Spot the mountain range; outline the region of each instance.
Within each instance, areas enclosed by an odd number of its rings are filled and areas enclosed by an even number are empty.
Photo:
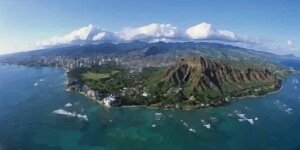
[[[99,55],[104,56],[121,56],[132,55],[132,54],[144,57],[169,56],[175,55],[184,57],[185,56],[202,56],[216,58],[232,59],[243,60],[254,60],[271,61],[273,62],[282,59],[289,58],[298,59],[297,57],[289,55],[280,55],[248,49],[234,46],[217,43],[200,42],[184,42],[168,43],[162,42],[150,43],[138,41],[133,41],[126,43],[107,43],[93,44],[70,46],[66,47],[52,48],[17,53],[4,55],[0,56],[0,61],[9,62],[13,62],[20,61],[33,58],[45,56],[49,57],[54,56],[81,57],[91,57]]]

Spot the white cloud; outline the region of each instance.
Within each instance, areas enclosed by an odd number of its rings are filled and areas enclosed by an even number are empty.
[[[246,40],[241,37],[240,37],[235,33],[231,31],[227,30],[217,30],[212,27],[212,25],[204,22],[194,26],[190,27],[186,30],[186,34],[192,39],[197,40],[213,40],[230,41],[235,41]]]
[[[268,51],[296,50],[295,46],[291,40],[287,40],[286,44],[284,45],[253,37],[245,36],[234,32],[229,30],[221,29],[215,29],[212,24],[206,23],[205,22],[192,26],[182,30],[170,24],[162,24],[154,23],[144,26],[133,28],[125,28],[124,30],[117,32],[110,32],[103,29],[99,27],[93,25],[89,25],[69,33],[63,36],[59,37],[54,37],[43,41],[37,42],[37,46],[41,48],[52,47],[66,45],[74,45],[90,43],[111,42],[127,42],[135,40],[139,40],[147,42],[152,42],[163,41],[168,42],[191,41],[199,42],[202,41],[208,41],[225,43],[244,47],[248,48],[252,48],[257,50]]]
[[[200,40],[208,39],[214,34],[212,28],[211,24],[204,23],[200,23],[200,24],[190,27],[186,30],[187,35],[192,39],[202,39]]]
[[[296,50],[296,48],[294,44],[291,40],[287,40],[287,50],[292,50],[292,51]]]
[[[290,40],[287,40],[287,44],[288,46],[292,46],[293,44],[294,43]]]
[[[122,31],[118,33],[119,37],[125,41],[139,40],[148,41],[163,40],[170,39],[174,39],[179,38],[182,36],[179,30],[175,27],[170,24],[161,24],[153,23],[148,25],[136,28],[127,28]]]
[[[259,40],[255,38],[243,36],[236,33],[232,31],[226,30],[220,30],[214,29],[212,25],[204,22],[199,24],[198,25],[192,26],[186,29],[186,33],[189,38],[189,39],[198,40],[214,40],[226,42],[232,42],[251,43],[259,43]]]
[[[112,41],[117,40],[114,34],[115,33],[108,32],[103,29],[100,28],[92,25],[91,24],[87,26],[74,31],[61,37],[55,37],[51,38],[48,40],[37,42],[37,46],[42,47],[48,47],[61,45],[76,44],[88,43],[100,41]]]

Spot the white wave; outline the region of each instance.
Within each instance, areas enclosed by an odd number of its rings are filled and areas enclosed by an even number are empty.
[[[208,124],[203,125],[208,129],[212,128],[211,127],[211,126],[212,125]]]
[[[292,114],[291,110],[292,112],[292,108],[287,108],[289,109],[285,109],[285,112],[289,113],[287,114]]]
[[[76,114],[74,111],[73,113],[66,111],[62,109],[57,109],[59,110],[54,110],[53,113],[55,114],[64,115],[72,117],[75,117],[76,115]]]
[[[32,85],[34,86],[38,86],[38,82],[37,82]]]
[[[254,124],[254,120],[257,120],[255,119],[251,119],[247,118],[245,114],[239,113],[239,111],[235,111],[236,115],[240,118],[238,120],[239,122],[248,121],[252,126]]]
[[[65,103],[65,107],[71,107],[73,105],[71,103],[67,103],[66,105]]]
[[[253,125],[254,124],[254,120],[252,119],[247,119],[248,122]]]
[[[298,84],[299,82],[300,81],[296,78],[293,78],[292,80],[292,84]]]
[[[205,120],[201,120],[202,123],[204,127],[207,127],[205,128],[210,129],[211,128],[211,124],[206,122]]]
[[[192,128],[190,128],[189,131],[195,133],[196,133],[196,130]]]
[[[243,119],[238,119],[238,121],[242,122],[246,120]]]
[[[70,117],[76,117],[80,119],[82,119],[86,121],[88,121],[88,119],[87,115],[77,114],[74,112],[69,112],[65,110],[61,109],[57,109],[59,110],[54,110],[53,112],[54,114],[63,115]]]
[[[42,82],[45,80],[43,79],[38,80],[41,82]]]
[[[285,112],[289,114],[292,114],[292,108],[291,108],[287,105],[286,104],[282,104],[279,100],[277,100],[273,103],[278,107],[278,109]]]
[[[182,120],[181,121],[185,127],[188,127],[188,124]]]
[[[162,114],[163,113],[157,112],[155,114],[155,120],[161,120]]]
[[[83,120],[88,121],[87,115],[85,115],[77,114],[77,117],[81,119],[85,119]]]

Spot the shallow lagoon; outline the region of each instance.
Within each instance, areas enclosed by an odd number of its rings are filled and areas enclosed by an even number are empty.
[[[130,150],[139,149],[172,149],[176,150],[191,149],[285,149],[300,149],[300,84],[296,82],[300,76],[291,76],[285,81],[282,89],[276,93],[262,97],[242,99],[227,106],[215,108],[209,108],[191,111],[157,110],[138,107],[134,108],[116,108],[106,109],[78,93],[72,93],[64,91],[64,70],[59,68],[33,68],[14,66],[0,65],[0,149],[41,150],[93,149],[126,149]],[[75,117],[54,114],[53,110],[61,109],[78,114],[87,115],[88,121]],[[253,125],[246,121],[239,121],[238,112],[255,121]],[[211,124],[211,129],[206,128],[201,120]],[[161,112],[162,116],[158,120],[155,116],[155,112]],[[72,103],[71,107],[64,107],[68,103]],[[195,132],[189,131],[191,127]]]

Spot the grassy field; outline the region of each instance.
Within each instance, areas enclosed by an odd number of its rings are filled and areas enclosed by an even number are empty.
[[[112,71],[109,73],[99,73],[89,72],[82,74],[84,79],[86,79],[97,80],[95,81],[102,79],[110,77],[110,76],[115,74],[120,72],[118,71]]]

